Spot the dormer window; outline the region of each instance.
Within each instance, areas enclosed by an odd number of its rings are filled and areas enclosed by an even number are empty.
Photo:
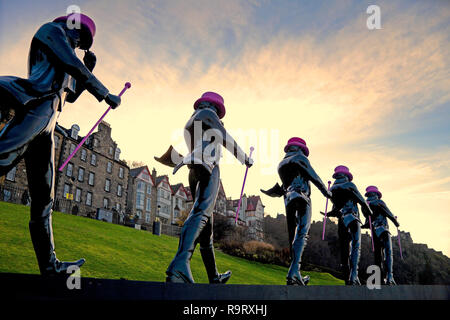
[[[118,148],[116,148],[114,158],[117,162],[118,161],[120,160],[120,156],[121,150]]]
[[[73,124],[75,125],[72,125],[71,130],[71,138],[76,140],[78,139],[78,135],[80,130],[80,128],[77,124]]]

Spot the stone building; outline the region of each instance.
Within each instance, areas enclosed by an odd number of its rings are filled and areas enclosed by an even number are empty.
[[[57,173],[55,182],[56,209],[60,211],[76,214],[83,216],[96,217],[97,209],[101,208],[113,212],[113,223],[123,223],[126,204],[128,184],[129,168],[125,161],[120,160],[120,150],[111,136],[111,126],[105,122],[101,122],[98,127],[98,131],[90,136],[62,171]],[[59,153],[59,157],[56,161],[58,169],[76,147],[83,137],[78,136],[79,129],[78,125],[73,125],[70,130],[62,128],[67,135],[55,131],[55,148]]]
[[[182,213],[187,211],[187,204],[186,204],[190,198],[185,188],[182,183],[177,183],[179,184],[173,185],[171,186],[173,191],[172,200],[172,215],[171,222],[172,224],[176,224],[178,218]]]
[[[130,172],[128,184],[127,209],[126,211],[128,216],[133,219],[134,223],[141,225],[145,225],[149,229],[156,216],[156,206],[157,200],[155,180],[156,176],[156,171],[154,168],[151,175],[147,166],[142,166],[140,167],[131,169]]]
[[[69,130],[58,125],[54,135],[55,167],[56,171],[55,178],[55,210],[97,219],[98,209],[103,209],[101,217],[111,217],[110,222],[118,223],[123,222],[127,194],[129,169],[126,163],[120,159],[120,150],[111,136],[111,126],[105,122],[101,122],[98,127],[98,131],[92,134],[62,171],[58,171],[60,167],[81,141],[83,137],[79,136],[80,127],[74,124]],[[25,166],[23,160],[3,178],[2,189],[6,189],[28,190]]]
[[[173,219],[172,200],[172,196],[174,192],[171,186],[167,175],[163,175],[156,178],[157,202],[157,211],[156,215],[160,220],[164,224],[170,224]]]
[[[250,196],[248,197],[244,194],[242,198],[241,205],[239,213],[239,218],[242,222],[239,221],[239,224],[247,226],[250,238],[259,241],[263,241],[264,237],[264,207],[265,207],[262,203],[260,196]],[[235,215],[238,207],[239,199],[235,200],[228,199],[228,213]]]
[[[224,188],[221,179],[220,181],[218,194],[217,196],[214,210],[214,214],[219,214],[225,216],[226,216],[227,206],[227,200]]]

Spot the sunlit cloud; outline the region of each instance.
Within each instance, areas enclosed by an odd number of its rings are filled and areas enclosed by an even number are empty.
[[[355,182],[362,193],[370,183],[379,186],[389,207],[398,215],[403,230],[411,231],[414,241],[423,242],[449,255],[448,214],[450,185],[449,138],[426,146],[414,144],[420,119],[438,114],[450,116],[450,60],[449,27],[450,7],[438,3],[381,3],[383,29],[367,31],[364,3],[338,2],[317,8],[297,3],[299,13],[306,21],[295,21],[281,6],[271,14],[263,10],[275,4],[270,1],[181,1],[127,2],[97,1],[90,3],[81,2],[80,7],[95,19],[99,30],[92,49],[99,59],[94,73],[113,92],[119,92],[127,80],[133,86],[123,97],[123,105],[106,117],[113,129],[112,133],[127,160],[142,160],[162,173],[170,174],[171,170],[155,162],[153,156],[162,154],[170,144],[181,144],[179,132],[193,111],[192,104],[205,91],[218,91],[225,99],[227,114],[223,122],[244,150],[255,144],[255,165],[250,169],[246,187],[246,194],[259,194],[259,189],[270,187],[279,180],[276,168],[283,155],[282,148],[289,137],[298,136],[304,137],[311,149],[310,161],[325,183],[330,179],[335,165],[347,164],[355,176]],[[60,118],[62,124],[69,127],[76,122],[85,134],[107,106],[85,93],[74,105],[67,104]],[[25,76],[29,41],[37,26],[26,29],[15,42],[7,38],[8,50],[0,50],[0,73]],[[221,168],[226,195],[238,198],[245,168],[228,156]],[[284,213],[283,201],[263,196],[267,214]],[[320,193],[313,190],[313,219],[318,220],[325,202]],[[186,171],[170,177],[172,182],[187,182]],[[408,137],[403,143],[393,143],[393,138],[402,133]],[[323,24],[306,19],[310,9]],[[40,14],[46,19],[48,14],[43,10]],[[250,137],[248,132],[255,132],[257,137]],[[450,128],[442,129],[450,136]],[[260,23],[267,17],[267,26]],[[276,142],[269,137],[276,133]]]

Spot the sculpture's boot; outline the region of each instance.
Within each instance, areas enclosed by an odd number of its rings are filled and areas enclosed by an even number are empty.
[[[200,248],[201,256],[207,272],[209,283],[214,284],[224,284],[230,279],[232,272],[229,270],[222,274],[218,272],[215,259],[214,248],[213,246],[204,248]]]
[[[350,260],[350,270],[349,285],[361,285],[361,284],[358,277],[358,267],[360,255],[360,243],[359,239],[355,238],[352,241],[351,247],[352,247],[351,251]],[[351,236],[354,237],[354,235]]]
[[[180,237],[178,250],[174,258],[170,264],[166,272],[166,282],[181,283],[195,283],[190,267],[190,261],[196,246],[196,242],[203,227],[206,223],[208,218],[203,215],[199,212],[188,217],[183,226]]]
[[[342,271],[343,278],[345,282],[345,285],[349,285],[350,269],[348,265],[342,264],[340,266],[341,273]]]
[[[386,285],[396,285],[396,283],[393,276],[393,255],[392,244],[391,239],[388,233],[386,232],[383,239],[384,244],[383,242],[385,252],[386,264],[386,282],[385,280]]]
[[[306,233],[297,231],[292,248],[292,259],[290,267],[288,271],[287,280],[287,285],[299,285],[304,286],[308,284],[310,277],[308,276],[302,277],[300,272],[301,260],[302,253],[304,248],[306,244]]]
[[[190,267],[190,261],[192,257],[194,250],[194,245],[188,247],[189,249],[181,251],[172,261],[168,268],[166,272],[167,277],[166,278],[166,282],[177,283],[195,283],[192,274]],[[180,237],[180,246],[185,245],[186,247],[186,243]]]
[[[66,275],[69,267],[74,266],[81,267],[84,263],[86,259],[80,259],[74,262],[62,262],[57,259],[54,249],[54,243],[53,238],[51,209],[52,203],[45,207],[44,217],[29,222],[29,226],[30,234],[38,262],[39,268],[42,275]]]

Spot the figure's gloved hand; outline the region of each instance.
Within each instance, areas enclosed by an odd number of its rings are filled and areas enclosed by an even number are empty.
[[[96,58],[95,54],[91,51],[85,51],[85,55],[84,56],[83,61],[86,67],[92,72],[95,67],[97,58]]]
[[[249,168],[253,165],[254,162],[253,159],[250,158],[246,155],[245,161],[245,165]]]
[[[397,220],[396,222],[395,220],[395,226],[398,228],[400,225]]]
[[[105,102],[113,109],[117,108],[121,103],[121,98],[118,96],[108,93],[108,94],[105,98]]]

